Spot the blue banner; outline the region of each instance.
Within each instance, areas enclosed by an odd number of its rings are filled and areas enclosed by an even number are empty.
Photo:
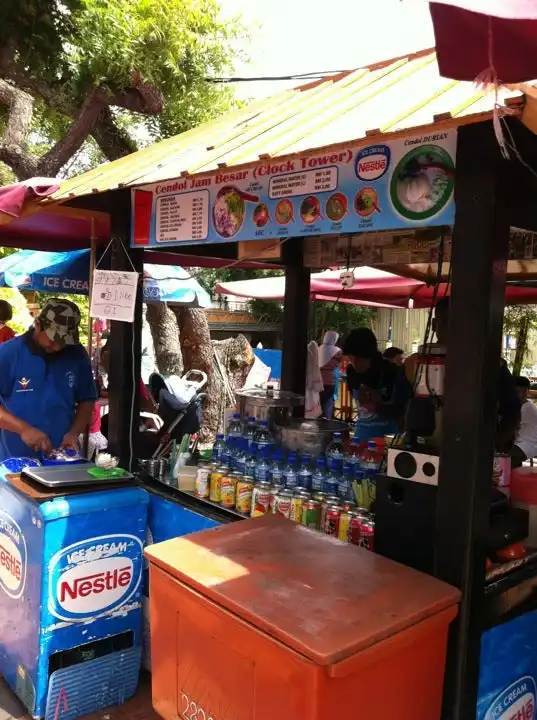
[[[452,225],[454,218],[453,192],[457,132],[453,131],[401,138],[392,141],[320,151],[288,159],[268,159],[248,167],[224,169],[209,174],[189,176],[132,189],[132,246],[159,246],[253,240],[400,229],[430,225]]]

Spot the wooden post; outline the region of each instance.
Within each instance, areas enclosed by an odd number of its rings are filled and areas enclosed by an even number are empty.
[[[130,249],[131,201],[129,189],[114,192],[114,201],[111,208],[112,258],[111,269],[132,271],[133,267],[140,275],[136,304],[134,324],[115,321],[111,322],[110,343],[109,406],[109,440],[110,452],[119,457],[121,468],[135,470],[139,415],[139,380],[141,376],[142,287],[143,279],[143,250]]]
[[[309,334],[310,270],[304,266],[303,239],[293,238],[285,243],[283,247],[283,259],[286,266],[286,280],[284,304],[283,329],[281,389],[291,391],[303,395],[305,391],[307,348]]]
[[[487,536],[489,531],[493,457],[495,441],[506,266],[509,238],[509,207],[506,174],[491,122],[465,126],[458,130],[455,195],[456,209],[452,258],[452,282],[446,364],[446,389],[443,415],[437,513],[437,533],[435,546],[436,576],[462,590],[458,619],[451,626],[447,669],[445,681],[443,719],[448,720],[475,720],[482,629]]]

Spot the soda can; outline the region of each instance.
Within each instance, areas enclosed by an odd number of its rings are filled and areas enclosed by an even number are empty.
[[[356,510],[357,508],[356,503],[346,500],[344,502],[343,500],[341,507],[342,507],[342,511]]]
[[[322,531],[326,534],[337,538],[339,533],[339,529],[341,510],[339,506],[334,504],[329,504],[325,507],[322,527]]]
[[[367,520],[361,524],[360,529],[360,536],[359,545],[367,550],[374,551],[374,539],[375,525],[373,521]]]
[[[366,511],[355,510],[351,516],[347,533],[348,537],[348,542],[355,545],[360,545],[361,534],[361,529],[363,524],[370,522],[370,519]]]
[[[302,493],[307,493],[309,497],[309,495],[310,495],[308,490],[306,487],[302,486],[295,486],[293,489],[294,494],[296,495]]]
[[[306,502],[310,500],[310,495],[307,491],[301,490],[302,491],[295,492],[291,500],[291,503],[289,519],[300,524],[302,521],[303,509]]]
[[[239,479],[242,479],[242,474],[235,472],[228,473],[227,473],[221,477],[221,494],[220,505],[229,509],[233,509],[235,506],[236,486]]]
[[[264,515],[269,511],[271,495],[271,485],[267,482],[260,482],[255,484],[253,489],[251,511],[251,517],[259,517]]]
[[[253,478],[249,476],[244,476],[237,480],[236,488],[235,505],[236,511],[242,515],[250,516],[251,511],[254,482]]]
[[[321,530],[324,525],[324,519],[327,506],[333,506],[340,507],[340,499],[333,496],[327,496],[321,505],[321,517],[320,522]]]
[[[209,480],[209,484],[210,492],[209,497],[211,501],[216,503],[220,503],[221,497],[221,480],[224,475],[229,472],[229,468],[225,466],[219,466],[210,473]]]
[[[194,493],[196,497],[205,499],[209,497],[210,493],[209,481],[210,467],[207,463],[200,463],[197,468]]]
[[[321,504],[312,498],[304,502],[302,510],[302,525],[313,529],[320,530],[321,512]]]
[[[325,501],[327,497],[326,493],[320,491],[318,492],[314,492],[312,495],[312,499],[321,504]]]
[[[353,511],[349,509],[345,509],[344,506],[341,511],[339,524],[338,531],[338,539],[343,542],[349,542],[349,531],[350,523],[353,513]]]
[[[269,511],[273,514],[275,513],[275,508],[276,498],[278,494],[284,486],[281,486],[276,484],[272,484],[270,491],[271,494]]]
[[[293,497],[293,491],[283,488],[278,491],[274,497],[274,501],[272,511],[275,514],[281,515],[289,519],[291,510],[291,504]]]

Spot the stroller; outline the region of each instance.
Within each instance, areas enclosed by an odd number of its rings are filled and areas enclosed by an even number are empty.
[[[201,392],[207,383],[207,376],[204,372],[196,370],[190,370],[183,377],[175,376],[164,376],[158,373],[153,373],[149,379],[149,391],[158,408],[158,416],[145,413],[141,413],[141,420],[148,419],[156,420],[158,430],[145,429],[139,433],[139,440],[138,455],[139,459],[156,459],[169,452],[173,441],[180,441],[184,435],[191,435],[199,432],[202,420],[202,407],[206,394]]]

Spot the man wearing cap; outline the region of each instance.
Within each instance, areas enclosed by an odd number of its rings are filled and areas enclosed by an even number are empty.
[[[94,403],[97,395],[89,357],[79,342],[80,311],[74,303],[63,299],[51,299],[46,304],[33,326],[24,334],[0,346],[0,461],[9,457],[40,456],[60,447],[78,449],[78,437],[91,423]]]

